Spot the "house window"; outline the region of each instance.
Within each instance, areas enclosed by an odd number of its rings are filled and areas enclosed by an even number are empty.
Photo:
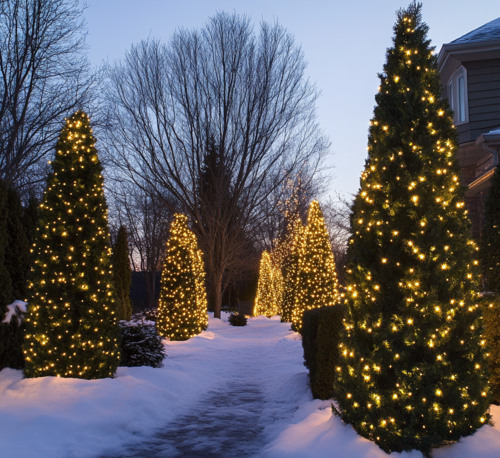
[[[454,121],[455,125],[466,123],[468,122],[468,112],[467,89],[467,77],[466,70],[462,65],[452,76],[448,84],[448,96],[450,103],[450,105],[454,113]]]

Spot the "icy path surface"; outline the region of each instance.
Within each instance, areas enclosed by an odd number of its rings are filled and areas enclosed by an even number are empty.
[[[53,378],[23,379],[21,371],[6,369],[0,371],[0,458],[131,458],[189,457],[204,458],[254,457],[265,458],[384,458],[388,456],[374,444],[358,436],[354,430],[332,414],[330,401],[313,400],[308,385],[308,376],[303,364],[301,338],[290,330],[290,325],[273,318],[258,317],[249,319],[248,327],[231,327],[223,320],[210,319],[209,329],[187,342],[166,342],[167,357],[163,368],[119,368],[115,379],[87,380]],[[458,443],[434,451],[433,458],[500,458],[500,407],[492,406],[491,410],[496,427],[486,426]],[[391,458],[423,458],[419,452],[391,454]]]

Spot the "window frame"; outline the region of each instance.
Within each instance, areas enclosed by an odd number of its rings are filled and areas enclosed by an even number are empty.
[[[469,122],[468,90],[467,73],[466,68],[461,65],[453,74],[450,79],[447,86],[447,90],[450,106],[454,113],[453,117],[455,126],[462,125]],[[462,78],[464,91],[463,94],[463,101],[460,97],[460,81]],[[462,118],[461,114],[465,115]],[[462,110],[463,107],[463,114]]]

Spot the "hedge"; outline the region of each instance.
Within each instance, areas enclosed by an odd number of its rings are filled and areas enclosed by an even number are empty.
[[[303,327],[301,332],[304,352],[304,364],[309,370],[309,374],[311,390],[314,398],[323,399],[328,399],[332,398],[334,394],[333,389],[336,368],[339,357],[338,351],[339,337],[342,325],[343,313],[342,305],[339,304],[334,306],[330,306],[308,310],[304,313],[303,322]]]

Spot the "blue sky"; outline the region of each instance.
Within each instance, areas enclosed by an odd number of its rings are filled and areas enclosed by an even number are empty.
[[[302,47],[309,63],[308,74],[322,92],[318,105],[319,122],[332,143],[332,153],[327,165],[334,166],[330,194],[339,192],[345,195],[357,192],[366,154],[368,122],[372,114],[378,83],[377,73],[381,71],[384,61],[386,48],[391,45],[392,30],[396,10],[409,4],[409,0],[238,0],[87,0],[88,8],[85,13],[89,31],[90,59],[96,66],[104,60],[113,61],[122,57],[132,44],[150,36],[167,41],[178,27],[199,28],[218,10],[249,14],[256,25],[261,20],[271,21],[276,19],[291,32]],[[423,2],[423,17],[430,27],[429,35],[437,51],[446,43],[500,16],[500,0],[428,0]]]

